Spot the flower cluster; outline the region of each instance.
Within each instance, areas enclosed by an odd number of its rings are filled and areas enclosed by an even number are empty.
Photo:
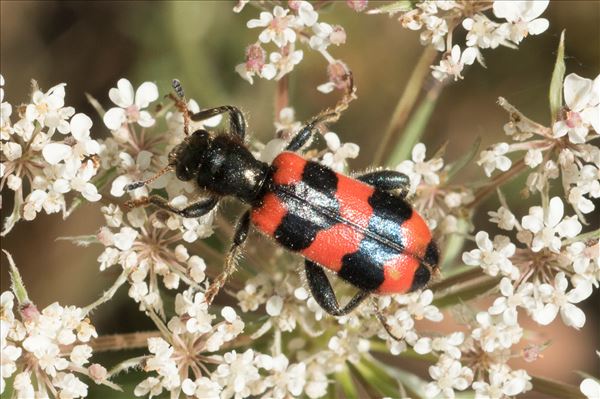
[[[91,180],[97,173],[97,155],[100,149],[99,143],[90,137],[91,119],[83,113],[76,113],[73,107],[65,106],[65,84],[59,84],[44,92],[37,87],[37,83],[33,82],[33,93],[30,103],[17,108],[16,117],[14,117],[12,105],[4,100],[4,89],[0,93],[1,110],[0,117],[2,148],[0,170],[0,189],[7,187],[14,192],[14,205],[12,213],[4,222],[2,235],[6,235],[20,219],[33,220],[42,210],[49,214],[62,211],[65,217],[70,213],[65,196],[70,192],[76,192],[88,201],[97,202],[101,197]],[[0,83],[4,86],[4,78],[0,76]]]
[[[269,356],[249,349],[241,353],[235,350],[220,355],[216,353],[225,350],[230,343],[239,338],[245,324],[231,307],[224,307],[221,311],[222,321],[212,324],[216,317],[208,312],[208,307],[203,293],[187,290],[181,294],[177,294],[175,304],[176,315],[165,325],[156,314],[150,315],[165,337],[148,338],[148,349],[151,354],[140,360],[144,371],[157,374],[144,379],[134,390],[135,396],[158,395],[164,390],[173,392],[171,397],[179,397],[182,391],[188,397],[203,398],[243,398],[253,395],[283,399],[292,395],[296,396],[301,394],[307,381],[306,372],[307,365],[303,362],[290,364],[289,359],[284,355]]]
[[[296,65],[300,63],[304,55],[303,50],[296,50],[296,44],[301,43],[322,54],[328,63],[329,82],[318,87],[320,91],[328,92],[336,88],[345,89],[343,78],[347,73],[346,65],[332,57],[328,51],[328,47],[332,45],[340,45],[346,42],[346,33],[341,26],[318,21],[319,15],[310,2],[302,0],[289,1],[289,8],[284,8],[278,5],[274,7],[272,11],[262,11],[257,19],[252,19],[247,22],[247,27],[251,29],[262,28],[257,42],[248,46],[246,50],[245,62],[237,66],[236,70],[240,76],[252,84],[255,75],[268,80],[274,79],[279,80],[293,70]],[[263,45],[273,43],[276,49],[268,54]],[[236,6],[235,11],[239,12],[240,8]]]
[[[162,313],[162,302],[158,285],[160,276],[165,287],[169,289],[177,289],[181,281],[191,286],[197,287],[204,281],[206,264],[203,259],[196,255],[190,256],[185,245],[177,242],[194,241],[199,237],[205,237],[212,233],[210,226],[211,216],[205,221],[191,219],[192,224],[184,225],[180,217],[172,215],[168,216],[161,212],[149,213],[139,208],[128,212],[125,219],[121,210],[113,204],[102,208],[107,224],[97,234],[98,241],[104,245],[105,249],[99,257],[100,270],[104,270],[118,263],[123,268],[122,275],[130,283],[129,296],[139,303],[142,309],[152,308]]]
[[[588,142],[599,137],[597,129],[600,129],[600,75],[594,81],[580,77],[575,74],[569,74],[564,80],[563,90],[566,104],[551,127],[544,126],[527,118],[504,99],[500,98],[500,105],[509,112],[511,121],[504,126],[505,133],[515,142],[511,143],[500,143],[482,152],[478,163],[483,166],[489,177],[495,169],[506,171],[513,165],[507,154],[526,151],[523,163],[532,170],[527,179],[526,189],[530,193],[543,192],[549,185],[551,181],[560,177],[567,200],[574,208],[580,218],[594,211],[592,199],[600,197],[600,150]]]
[[[0,296],[0,342],[2,358],[2,370],[0,378],[0,393],[5,391],[5,379],[13,377],[14,396],[18,398],[46,397],[50,394],[66,398],[87,397],[88,387],[79,377],[84,376],[97,383],[101,383],[115,388],[116,386],[108,381],[106,369],[98,364],[89,362],[93,351],[89,343],[92,338],[97,337],[96,330],[87,318],[83,309],[72,306],[64,307],[55,302],[39,312],[33,303],[20,304],[19,317],[15,317],[13,310],[15,296],[7,291]]]
[[[435,230],[436,235],[442,238],[448,234],[459,231],[459,221],[465,218],[469,211],[470,204],[473,200],[473,190],[463,185],[450,185],[450,175],[454,172],[451,165],[444,165],[443,154],[443,149],[439,151],[430,159],[426,161],[426,146],[422,143],[417,143],[412,150],[411,160],[406,160],[397,165],[395,169],[407,175],[410,180],[410,185],[404,193],[410,197],[412,205],[425,217],[430,228]]]
[[[415,31],[421,31],[420,40],[423,45],[430,45],[440,52],[445,52],[439,64],[432,67],[434,77],[441,81],[453,76],[454,80],[462,79],[462,71],[466,65],[471,65],[476,59],[485,67],[480,49],[494,49],[501,45],[514,48],[528,35],[536,35],[546,31],[549,25],[548,20],[539,17],[548,6],[549,0],[475,2],[445,1],[425,1],[417,2],[414,8],[407,11],[402,7],[393,7],[385,6],[371,10],[367,13],[374,14],[386,13],[392,15],[400,13],[399,20],[403,27]],[[453,44],[453,34],[461,26],[466,32],[465,45]],[[502,21],[499,22],[490,19],[484,12],[492,8],[494,16]]]

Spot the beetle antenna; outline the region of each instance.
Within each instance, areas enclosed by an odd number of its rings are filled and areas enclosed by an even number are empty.
[[[129,184],[124,187],[124,191],[131,191],[144,186],[153,182],[160,177],[168,172],[172,171],[172,167],[173,166],[169,165],[159,171],[153,176],[145,180],[132,183]]]
[[[177,96],[169,95],[169,96],[175,103],[175,107],[182,113],[184,121],[184,132],[186,136],[189,136],[190,115],[186,98],[185,97],[185,93],[183,87],[181,83],[178,79],[173,79],[172,86]]]

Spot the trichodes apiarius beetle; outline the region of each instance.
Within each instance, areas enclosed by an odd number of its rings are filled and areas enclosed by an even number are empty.
[[[369,296],[411,292],[425,286],[437,270],[439,258],[438,249],[424,220],[404,198],[409,178],[400,172],[385,170],[369,172],[353,178],[337,173],[325,166],[305,159],[298,154],[318,130],[320,124],[336,121],[354,97],[354,87],[349,74],[347,92],[335,108],[322,112],[299,130],[284,150],[269,164],[256,160],[245,144],[246,123],[242,112],[236,107],[228,105],[207,109],[189,116],[180,83],[175,79],[173,86],[179,97],[171,96],[184,116],[187,138],[170,152],[168,166],[151,179],[130,184],[126,189],[131,190],[146,185],[167,171],[175,171],[177,178],[183,181],[195,181],[199,188],[209,193],[209,197],[181,209],[174,208],[164,198],[155,195],[127,202],[130,207],[151,204],[187,218],[197,218],[211,211],[223,196],[232,196],[249,205],[249,209],[239,219],[223,272],[213,282],[206,291],[206,299],[209,304],[235,268],[235,260],[252,226],[285,248],[304,256],[307,283],[316,302],[331,315],[340,316],[350,312]],[[202,129],[189,134],[189,121],[200,121],[224,113],[229,113],[229,133],[216,135]],[[329,269],[358,289],[358,293],[341,308],[323,267]],[[386,328],[387,324],[378,313]]]

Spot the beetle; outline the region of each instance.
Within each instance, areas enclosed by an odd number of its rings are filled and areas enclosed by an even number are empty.
[[[164,173],[174,170],[178,180],[194,182],[210,196],[181,209],[177,209],[161,196],[154,195],[127,202],[129,207],[151,204],[186,218],[197,218],[211,211],[223,197],[232,196],[251,207],[239,219],[223,271],[205,291],[207,303],[211,302],[235,267],[235,259],[248,235],[251,226],[287,249],[305,257],[306,279],[314,300],[329,314],[339,316],[349,313],[371,294],[381,295],[410,292],[424,287],[438,268],[439,251],[423,218],[410,206],[405,197],[410,180],[404,173],[388,170],[373,171],[351,178],[298,154],[318,131],[320,124],[337,120],[355,94],[351,83],[343,99],[333,110],[326,110],[304,125],[270,165],[253,157],[245,144],[246,123],[243,114],[238,108],[228,105],[207,109],[189,116],[180,83],[175,80],[174,87],[180,98],[172,97],[184,115],[186,133],[188,120],[199,121],[221,114],[229,113],[229,131],[216,135],[204,129],[195,130],[170,152],[168,166],[149,180],[129,184],[126,189],[131,190],[149,183]],[[340,306],[324,268],[329,269],[358,289],[358,293],[344,306]]]

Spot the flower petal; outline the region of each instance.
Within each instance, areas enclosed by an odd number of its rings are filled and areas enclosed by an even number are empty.
[[[117,82],[117,88],[111,88],[109,92],[109,97],[114,103],[120,107],[125,108],[133,104],[133,93],[133,87],[128,80],[123,78]]]
[[[158,99],[158,89],[155,83],[149,82],[144,82],[137,90],[135,96],[135,104],[140,108],[145,108],[152,102]]]
[[[566,304],[561,307],[561,316],[563,321],[566,325],[571,326],[578,329],[584,326],[586,319],[585,313],[580,309],[574,305],[570,304]]]
[[[154,125],[155,121],[155,119],[151,116],[149,112],[145,111],[141,111],[138,118],[137,122],[140,126],[145,127],[150,127]]]
[[[549,21],[547,19],[543,18],[539,18],[532,21],[527,25],[527,27],[529,34],[535,35],[540,34],[544,32],[548,29],[549,25]]]
[[[93,124],[91,119],[86,115],[82,113],[77,113],[79,114],[74,115],[70,121],[71,134],[79,141],[83,140],[89,137],[89,132]]]
[[[576,111],[582,111],[591,99],[592,80],[583,78],[573,72],[565,78],[563,87],[565,102],[570,109]]]
[[[115,107],[108,110],[104,115],[103,120],[105,125],[111,130],[116,130],[121,127],[121,126],[126,120],[126,115],[124,109]]]
[[[42,150],[42,154],[44,158],[49,164],[54,165],[69,157],[72,153],[72,148],[67,145],[59,143],[50,143],[45,146]]]

